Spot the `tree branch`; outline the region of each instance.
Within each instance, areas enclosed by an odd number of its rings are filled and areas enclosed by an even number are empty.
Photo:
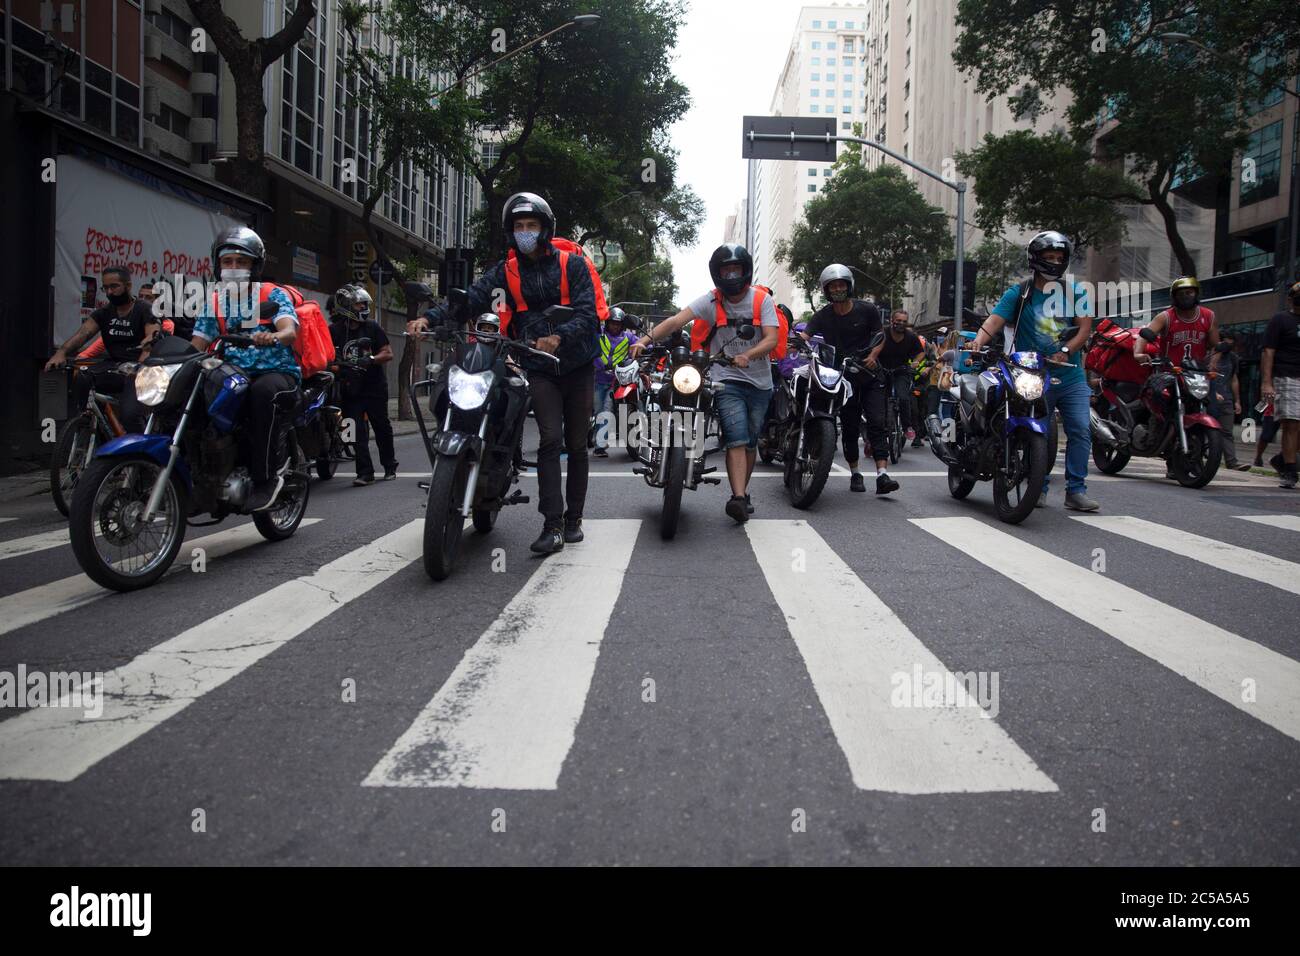
[[[298,41],[304,34],[307,28],[316,16],[315,0],[297,0],[294,12],[288,23],[279,31],[269,38],[259,38],[254,45],[260,48],[264,63],[272,63],[284,56]]]

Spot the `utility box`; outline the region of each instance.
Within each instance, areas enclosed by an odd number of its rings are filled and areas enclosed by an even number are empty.
[[[74,416],[73,375],[71,369],[55,369],[40,372],[38,387],[38,423],[47,419],[58,421],[64,421]]]

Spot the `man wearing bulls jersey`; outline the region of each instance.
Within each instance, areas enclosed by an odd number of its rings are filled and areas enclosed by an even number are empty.
[[[1171,307],[1156,315],[1149,327],[1158,337],[1151,347],[1155,354],[1168,357],[1176,363],[1194,360],[1202,361],[1219,342],[1219,332],[1213,311],[1199,305],[1200,289],[1196,278],[1188,276],[1177,279],[1171,286]],[[1146,341],[1140,337],[1134,336],[1134,356],[1139,363],[1149,364],[1151,360]]]

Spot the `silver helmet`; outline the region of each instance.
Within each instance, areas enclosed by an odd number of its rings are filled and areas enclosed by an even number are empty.
[[[819,277],[819,286],[824,296],[830,301],[843,301],[853,295],[853,275],[847,266],[837,263],[833,263],[824,268]],[[848,285],[848,292],[839,299],[833,299],[827,290],[827,286],[832,282],[841,280],[846,281]]]

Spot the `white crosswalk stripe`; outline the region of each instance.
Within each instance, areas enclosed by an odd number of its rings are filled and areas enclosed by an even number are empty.
[[[0,723],[0,779],[37,779],[68,782],[219,687],[351,601],[363,595],[420,557],[422,521],[414,521],[321,567],[313,574],[288,581],[193,627],[104,675],[102,717],[87,719],[79,709],[47,707],[30,710]]]
[[[935,676],[938,685],[948,681],[953,675],[841,559],[815,530],[804,521],[752,520],[745,525],[755,555],[807,667],[819,699],[860,789],[914,794],[1018,790],[1056,792],[1057,786],[965,690],[959,677],[951,683],[954,693],[948,706],[924,706],[910,695],[914,672]],[[808,572],[791,573],[792,556],[798,553]]]
[[[115,594],[102,588],[82,573],[0,598],[0,636]],[[189,572],[191,567],[187,558],[195,548],[203,548],[208,562],[265,541],[251,522],[240,526],[186,541],[168,574]],[[321,518],[304,518],[298,529],[318,523]]]
[[[1300,516],[1294,515],[1238,515],[1239,519],[1286,530],[1300,531]]]
[[[1300,564],[1132,516],[1072,516],[1075,521],[1193,559],[1226,572],[1259,581],[1300,595]]]
[[[0,542],[0,560],[24,556],[41,551],[68,545],[69,541],[69,531],[64,528]]]
[[[548,557],[461,661],[426,707],[363,781],[365,786],[493,788],[519,790],[555,790],[588,696],[602,639],[616,603],[640,528],[640,520],[585,520],[585,541]]]
[[[1154,660],[1222,700],[1295,739],[1300,740],[1300,663],[1250,640],[1209,623],[1104,576],[1077,565],[970,517],[910,519],[914,524],[1056,606]],[[1256,694],[1250,702],[1243,700],[1246,681],[1254,682]]]

